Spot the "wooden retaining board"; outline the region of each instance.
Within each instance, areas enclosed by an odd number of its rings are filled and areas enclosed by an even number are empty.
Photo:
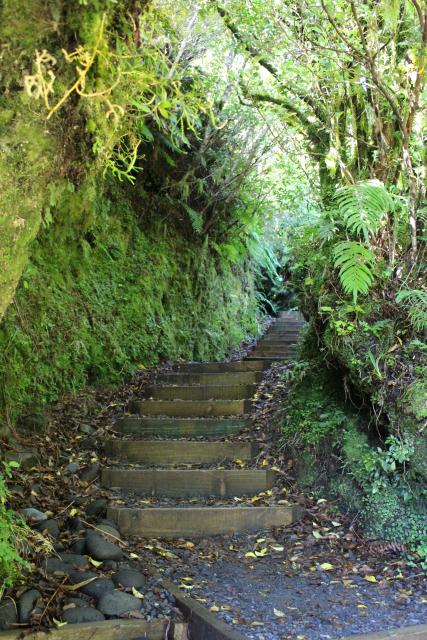
[[[203,385],[199,386],[179,385],[155,385],[147,387],[143,392],[147,397],[151,397],[155,399],[168,400],[180,399],[181,400],[208,400],[212,399],[231,400],[247,399],[252,397],[256,391],[257,385]]]
[[[101,471],[101,482],[104,487],[126,490],[143,495],[190,498],[197,496],[210,496],[227,497],[249,495],[253,495],[266,490],[274,486],[275,478],[275,472],[268,470],[236,469],[190,469],[186,470],[164,469],[134,469],[106,468]]]
[[[105,450],[108,456],[128,461],[142,464],[163,465],[192,464],[199,464],[219,462],[226,460],[249,460],[256,455],[257,446],[249,442],[237,442],[209,441],[203,442],[183,440],[179,441],[130,441],[114,439],[105,442]]]
[[[0,640],[19,640],[23,638],[31,640],[140,640],[144,637],[148,640],[165,640],[170,621],[166,619],[148,622],[144,620],[122,620],[118,619],[87,623],[65,625],[57,629],[50,629],[46,631],[33,631],[21,628],[14,630],[0,632]],[[174,637],[185,637],[184,630],[188,625],[181,623],[176,623]]]
[[[107,517],[117,523],[122,536],[163,537],[171,539],[182,537],[200,537],[223,534],[232,534],[247,531],[256,531],[289,525],[301,518],[302,510],[297,504],[287,506],[249,507],[220,507],[148,508],[144,509],[134,508],[108,507]]]
[[[169,580],[162,580],[163,587],[169,591],[175,598],[178,607],[188,621],[189,629],[189,637],[195,640],[244,640],[244,637],[208,609],[193,598],[185,593]]]
[[[243,415],[250,412],[251,408],[251,401],[247,400],[202,400],[198,401],[182,400],[166,401],[168,400],[143,400],[130,403],[129,407],[132,412],[142,415],[153,416],[187,417],[234,416]]]
[[[183,372],[174,372],[160,375],[156,380],[158,383],[188,385],[202,384],[215,385],[230,385],[257,384],[261,382],[263,376],[263,372],[251,371],[246,371],[242,372],[210,373],[203,373],[195,374]]]
[[[367,633],[368,634],[359,634],[346,637],[341,640],[427,640],[427,624],[423,625],[418,625],[406,627],[392,629],[384,631]]]
[[[243,418],[171,418],[167,419],[159,418],[147,418],[125,417],[116,422],[115,429],[120,432],[127,435],[137,435],[149,437],[153,436],[179,438],[188,437],[223,437],[238,433],[244,429],[247,425],[247,421]]]

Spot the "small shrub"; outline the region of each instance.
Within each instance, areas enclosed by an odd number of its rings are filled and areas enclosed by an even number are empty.
[[[3,463],[4,474],[0,473],[0,597],[5,589],[15,585],[19,580],[23,571],[28,565],[26,561],[22,559],[17,549],[17,544],[25,538],[26,530],[26,526],[14,513],[7,505],[8,494],[5,482],[5,476],[10,477],[12,472],[11,470],[17,463]]]

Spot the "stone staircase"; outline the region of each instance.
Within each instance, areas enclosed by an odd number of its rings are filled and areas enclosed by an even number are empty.
[[[229,498],[255,495],[272,488],[275,483],[275,472],[269,469],[223,468],[225,462],[238,460],[250,463],[257,452],[257,447],[248,441],[231,439],[248,426],[253,397],[265,371],[276,361],[291,359],[295,352],[295,343],[303,321],[297,313],[288,312],[281,315],[244,360],[220,363],[190,363],[178,365],[161,374],[154,385],[145,390],[145,397],[130,403],[129,410],[132,414],[119,420],[115,428],[124,438],[106,441],[106,453],[112,465],[102,470],[102,484],[119,496],[119,503],[113,500],[108,512],[108,518],[116,522],[122,534],[149,537],[194,537],[257,530],[291,524],[300,516],[298,505],[256,506],[240,505]],[[218,497],[219,506],[206,505],[204,499]],[[143,497],[156,498],[158,503],[151,504]]]

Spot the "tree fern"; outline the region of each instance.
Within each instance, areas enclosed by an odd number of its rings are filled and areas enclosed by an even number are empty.
[[[367,243],[370,237],[376,233],[381,227],[384,222],[387,213],[395,210],[395,203],[392,196],[380,182],[375,181],[371,181],[349,186],[342,187],[338,189],[334,197],[339,211],[348,230],[362,236]]]
[[[356,303],[358,294],[367,294],[373,280],[372,269],[375,257],[368,247],[358,242],[350,241],[345,241],[338,244],[334,247],[334,266],[340,269],[339,274],[341,284],[345,293],[352,294],[354,300]]]
[[[407,309],[411,323],[417,331],[423,331],[427,329],[427,291],[418,289],[400,290],[396,296],[396,302],[402,305]]]

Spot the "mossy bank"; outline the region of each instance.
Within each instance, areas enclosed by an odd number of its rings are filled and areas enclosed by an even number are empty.
[[[163,358],[172,360],[221,358],[230,347],[257,330],[253,280],[249,269],[218,262],[207,242],[189,245],[185,238],[161,224],[143,231],[125,197],[116,198],[97,195],[85,205],[95,210],[94,223],[82,234],[67,233],[67,218],[71,204],[78,194],[70,193],[70,198],[61,201],[63,221],[43,231],[31,246],[31,257],[25,269],[15,300],[6,313],[0,329],[0,393],[3,421],[14,420],[21,412],[38,410],[64,392],[76,390],[89,382],[116,383],[140,367],[148,366]]]
[[[0,418],[3,429],[14,424],[21,414],[38,412],[65,392],[74,391],[89,383],[117,383],[140,367],[162,360],[222,358],[229,347],[257,330],[257,307],[250,262],[245,256],[232,263],[219,254],[217,237],[196,233],[178,198],[168,200],[166,185],[175,184],[172,172],[179,158],[194,159],[201,134],[195,134],[195,125],[202,127],[206,109],[197,92],[197,72],[184,89],[177,65],[171,69],[160,38],[175,42],[169,15],[142,3],[89,0],[84,2],[3,0],[0,4],[0,37],[2,42],[0,116],[2,146],[0,240]],[[149,39],[152,45],[141,56],[138,34]],[[195,151],[187,136],[193,131]]]

